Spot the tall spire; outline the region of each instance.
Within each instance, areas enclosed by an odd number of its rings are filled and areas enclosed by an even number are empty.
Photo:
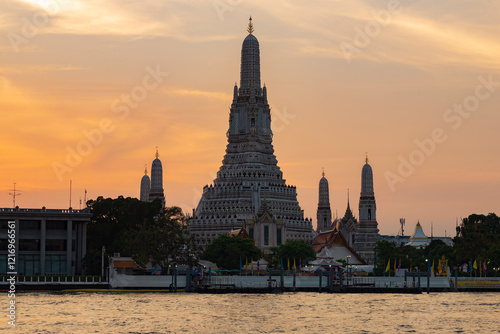
[[[367,165],[369,161],[368,158],[368,154],[369,153],[365,152],[365,157],[366,155],[365,162]]]
[[[156,152],[155,157],[157,157],[153,161],[151,169],[151,184],[149,196],[150,202],[156,198],[162,199],[163,205],[165,204],[163,184],[163,175],[162,164],[159,158],[158,147],[156,147]]]
[[[252,17],[250,15],[248,27],[247,29],[248,33],[252,34],[254,30],[252,21]]]
[[[242,47],[241,56],[240,86],[239,96],[250,96],[252,89],[255,96],[260,96],[262,92],[260,77],[260,50],[259,43],[256,37],[252,34],[254,30],[252,20],[251,17],[247,30],[250,34],[244,39]]]
[[[332,220],[332,216],[329,197],[329,187],[328,180],[325,178],[324,167],[322,173],[322,178],[320,179],[319,186],[319,196],[317,214],[317,231],[323,231],[327,230],[331,228]]]
[[[287,185],[274,154],[270,107],[267,100],[267,89],[261,86],[259,41],[253,34],[253,23],[250,17],[247,33],[244,37],[241,49],[241,80],[239,86],[235,84],[233,88],[233,101],[230,107],[226,153],[212,185],[205,187],[198,205],[189,222],[190,232],[196,234],[198,246],[202,249],[219,235],[234,227],[248,226],[248,231],[253,237],[257,247],[267,250],[289,240],[299,240],[310,241],[313,235],[312,220],[304,218],[304,214],[298,203],[295,187]],[[258,211],[267,207],[272,213],[271,217],[255,217]]]
[[[151,183],[149,176],[147,174],[147,166],[145,166],[145,173],[143,176],[141,180],[140,195],[140,200],[143,201],[149,201],[149,198]]]
[[[361,192],[361,196],[363,197],[370,196],[374,197],[373,178],[373,172],[371,167],[368,163],[368,158],[366,154],[365,164],[362,169],[362,175]]]

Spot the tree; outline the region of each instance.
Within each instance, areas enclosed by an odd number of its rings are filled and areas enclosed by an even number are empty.
[[[106,255],[117,253],[127,256],[132,256],[133,254],[128,241],[127,235],[131,230],[135,230],[139,226],[147,221],[153,221],[161,212],[161,201],[157,200],[152,202],[144,202],[134,198],[120,196],[115,199],[100,197],[95,200],[88,200],[87,206],[93,214],[87,228],[87,252],[83,263],[87,274],[99,275],[101,272],[101,252],[103,245],[106,249]],[[105,261],[107,261],[107,256],[105,257]]]
[[[388,261],[393,261],[400,258],[399,251],[398,247],[397,247],[396,243],[385,240],[380,240],[376,242],[375,250],[377,263],[376,262],[376,266],[378,275],[382,275],[387,266]]]
[[[216,263],[218,267],[226,269],[240,269],[240,261],[244,262],[252,259],[256,260],[261,258],[262,254],[260,250],[254,246],[253,240],[237,236],[223,234],[209,244],[201,256],[202,259]]]
[[[308,261],[316,259],[316,253],[312,247],[308,243],[301,241],[288,241],[283,244],[281,244],[277,247],[270,248],[272,252],[270,256],[271,264],[275,269],[281,267],[281,262],[282,260],[286,268],[289,260],[292,267],[294,259],[296,260],[296,264],[307,263]]]
[[[165,209],[161,216],[151,221],[146,221],[139,225],[137,229],[130,229],[127,234],[131,252],[135,260],[141,265],[145,266],[149,261],[154,266],[158,265],[162,268],[162,272],[167,274],[170,264],[177,263],[182,263],[191,266],[196,263],[195,245],[193,236],[189,234],[185,221],[185,217],[182,211],[179,207],[170,207]]]
[[[115,199],[99,197],[95,201],[91,200],[86,203],[93,214],[87,228],[87,253],[84,259],[84,265],[88,274],[101,274],[101,250],[104,245],[107,255],[119,253],[123,256],[131,256],[140,264],[145,264],[151,261],[153,265],[160,265],[164,270],[172,261],[177,262],[181,261],[191,264],[194,256],[193,241],[188,232],[185,223],[185,218],[180,208],[175,207],[163,209],[161,200],[157,199],[152,202],[146,202],[133,198],[120,196]]]
[[[463,220],[462,225],[457,228],[457,237],[454,238],[454,256],[456,259],[456,264],[461,264],[473,262],[476,260],[490,262],[490,266],[493,266],[493,263],[500,264],[499,252],[500,248],[500,218],[491,212],[488,216],[473,214]]]

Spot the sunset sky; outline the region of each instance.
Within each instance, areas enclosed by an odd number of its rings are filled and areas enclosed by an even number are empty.
[[[1,0],[0,11],[0,109],[2,120],[0,166],[0,207],[13,207],[10,193],[15,181],[22,194],[15,203],[23,208],[67,208],[69,204],[69,182],[73,183],[72,207],[77,208],[86,188],[88,198],[125,196],[138,197],[145,163],[150,170],[157,145],[163,166],[166,205],[179,205],[188,213],[198,204],[203,186],[212,182],[225,152],[229,111],[234,83],[239,81],[240,51],[250,14],[261,49],[261,74],[272,109],[275,153],[287,183],[297,186],[298,198],[306,217],[316,217],[319,181],[323,166],[330,185],[332,211],[344,216],[349,188],[351,206],[356,216],[366,151],[373,170],[380,234],[398,234],[400,217],[407,218],[406,234],[411,234],[418,219],[429,236],[432,221],[435,235],[454,235],[456,220],[474,213],[500,212],[500,0],[305,1],[223,0]]]

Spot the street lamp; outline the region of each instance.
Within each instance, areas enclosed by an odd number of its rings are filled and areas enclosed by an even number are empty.
[[[349,268],[349,260],[351,257],[352,256],[348,255],[346,257],[347,277],[350,277]]]

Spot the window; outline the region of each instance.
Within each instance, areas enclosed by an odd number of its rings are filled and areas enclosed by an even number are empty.
[[[264,226],[264,245],[269,245],[269,226]]]
[[[46,240],[46,251],[66,251],[67,249],[67,245],[66,240],[62,239],[50,239]]]
[[[19,250],[22,251],[40,251],[40,240],[38,239],[20,239],[19,242]]]
[[[7,272],[11,270],[7,270],[7,255],[5,254],[1,254],[0,257],[0,274],[2,275],[6,275]]]
[[[0,230],[7,230],[9,229],[8,224],[9,221],[7,220],[0,220]]]
[[[19,263],[18,268],[18,273],[21,275],[39,275],[40,273],[40,256],[38,255],[26,254],[20,254],[18,259]]]
[[[371,220],[371,208],[368,208],[368,220]]]
[[[46,220],[46,230],[67,230],[67,221],[48,220],[47,222]]]
[[[46,257],[45,268],[45,274],[66,274],[66,255],[47,255]]]
[[[282,232],[281,228],[278,228],[277,231],[277,245],[280,245],[282,242]]]
[[[37,220],[20,220],[20,229],[23,230],[40,230],[40,226],[41,222]]]

